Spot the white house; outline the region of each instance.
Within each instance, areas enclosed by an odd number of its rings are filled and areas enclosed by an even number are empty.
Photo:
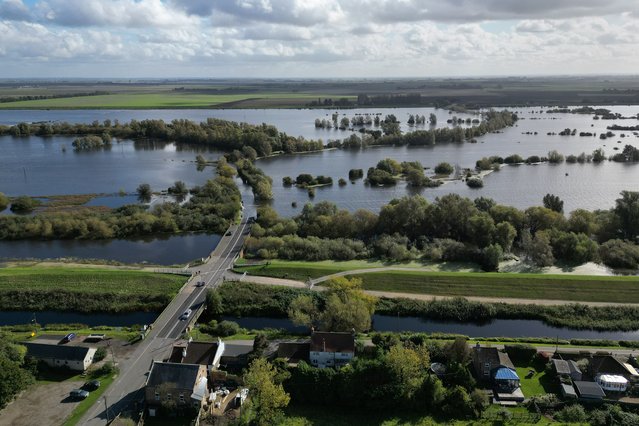
[[[28,342],[24,343],[27,348],[27,355],[39,360],[52,367],[67,368],[76,371],[85,371],[92,363],[96,348],[77,346],[70,346],[55,344],[48,344]]]
[[[319,332],[313,331],[311,335],[310,350],[309,358],[312,365],[319,368],[334,367],[340,367],[348,363],[353,359],[355,351],[355,339],[353,333],[333,332]]]

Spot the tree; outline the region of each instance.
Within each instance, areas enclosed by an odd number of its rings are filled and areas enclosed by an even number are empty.
[[[636,269],[639,267],[639,246],[638,246],[627,241],[616,239],[608,240],[600,246],[599,255],[603,263],[608,266],[613,268]]]
[[[175,181],[173,186],[168,188],[168,193],[171,194],[178,196],[182,196],[182,197],[188,194],[188,189],[186,185],[183,181]]]
[[[223,305],[222,298],[219,291],[212,289],[208,289],[206,296],[206,304],[207,310],[210,315],[217,316],[223,314],[224,310]]]
[[[559,213],[563,213],[563,209],[564,203],[558,196],[551,194],[546,194],[543,198],[543,203],[544,207]]]
[[[625,239],[634,240],[639,234],[639,192],[625,191],[621,191],[621,198],[616,199],[615,204],[614,213],[620,222],[622,235]]]
[[[598,163],[603,161],[606,159],[604,150],[601,148],[597,148],[599,149],[594,150],[592,156],[592,161],[596,163]]]
[[[506,253],[510,252],[514,240],[517,234],[516,230],[510,223],[506,222],[499,222],[495,227],[495,242],[501,246],[502,250]]]
[[[0,408],[3,408],[6,404],[12,400],[15,395],[24,389],[29,385],[34,382],[33,376],[20,367],[19,363],[11,360],[4,356],[0,356]]]
[[[292,301],[292,302],[288,310],[288,316],[295,325],[311,327],[319,324],[320,313],[312,296],[308,295],[301,295]]]
[[[436,174],[441,175],[449,175],[454,172],[454,167],[450,164],[446,162],[441,162],[436,166],[434,170]]]
[[[257,358],[249,366],[248,370],[244,376],[244,382],[249,390],[249,409],[250,423],[254,423],[259,426],[266,426],[276,424],[278,419],[281,415],[281,409],[287,406],[290,400],[290,396],[285,391],[282,385],[276,381],[277,371],[268,361],[263,358]]]
[[[447,391],[443,401],[442,411],[446,414],[454,418],[465,418],[475,416],[475,403],[470,397],[467,391],[461,386],[457,385]]]
[[[417,392],[421,388],[430,364],[430,359],[428,351],[424,347],[408,348],[401,345],[395,345],[389,349],[388,353],[384,356],[384,361],[393,377],[399,401],[412,399]]]
[[[555,260],[553,254],[552,247],[550,243],[550,239],[545,232],[538,232],[532,240],[527,232],[525,235],[528,236],[522,238],[529,241],[524,241],[524,250],[528,258],[536,265],[540,267],[544,267],[553,265]]]
[[[148,202],[151,200],[152,192],[150,185],[146,183],[141,183],[137,188],[138,199],[142,202]]]
[[[434,113],[430,113],[429,118],[429,123],[431,126],[435,126],[437,123],[437,117]]]
[[[10,201],[8,197],[3,193],[0,192],[0,211],[2,211],[6,209],[10,203]]]

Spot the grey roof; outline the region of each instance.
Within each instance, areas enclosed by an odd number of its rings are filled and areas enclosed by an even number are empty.
[[[507,353],[501,352],[497,348],[493,347],[483,347],[477,346],[473,348],[473,356],[475,360],[482,364],[489,363],[491,364],[491,368],[495,368],[501,365],[507,367],[511,369],[515,369],[515,368]]]
[[[345,332],[313,332],[311,335],[310,351],[337,353],[335,352],[344,353],[355,353],[355,341],[353,333]]]
[[[551,359],[558,374],[566,375],[570,375],[575,372],[581,372],[576,362],[572,360]]]
[[[238,357],[250,353],[253,349],[253,345],[237,344],[225,342],[225,347],[223,355],[224,358],[233,357]]]
[[[189,364],[210,365],[212,364],[218,349],[218,342],[190,342],[187,347],[186,356],[181,361],[182,363]]]
[[[595,382],[581,381],[574,381],[575,387],[580,397],[587,398],[604,398],[605,394],[600,385]]]
[[[199,365],[193,364],[183,364],[163,362],[155,362],[152,367],[147,382],[147,386],[157,386],[164,383],[169,383],[173,384],[180,389],[191,389],[195,386],[200,367]]]
[[[566,396],[571,396],[576,397],[577,395],[574,388],[571,384],[567,384],[561,383],[561,390],[563,395]]]
[[[69,346],[65,345],[49,344],[27,342],[23,344],[27,347],[27,354],[32,357],[38,359],[57,359],[73,361],[84,361],[88,353],[92,348],[81,346]]]

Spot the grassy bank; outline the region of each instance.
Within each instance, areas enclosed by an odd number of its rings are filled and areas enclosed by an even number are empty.
[[[559,275],[509,273],[465,273],[394,271],[363,274],[354,276],[362,279],[364,288],[369,290],[452,296],[469,296],[503,298],[548,299],[584,302],[639,303],[639,282],[636,277],[598,276]]]
[[[353,274],[363,281],[364,288],[368,290],[447,296],[565,300],[567,301],[587,302],[639,303],[639,280],[634,276],[595,276],[563,274],[505,273],[475,272],[474,264],[464,263],[423,264],[416,262],[404,264],[388,264],[378,261],[359,261],[337,262],[332,261],[312,262],[278,261],[274,260],[258,265],[237,264],[234,268],[237,272],[303,281],[341,272],[363,269],[377,269],[389,266],[414,269],[395,271],[374,271],[363,274]]]
[[[341,272],[362,269],[381,268],[391,266],[406,268],[412,268],[427,271],[471,272],[480,270],[476,264],[468,262],[452,262],[430,263],[417,262],[395,263],[390,263],[377,260],[326,261],[297,261],[269,260],[256,265],[239,262],[235,265],[234,270],[241,273],[246,272],[252,275],[266,276],[299,280],[305,280],[309,278],[318,278],[323,276]]]
[[[0,310],[70,310],[84,312],[115,312],[160,310],[171,300],[185,281],[185,277],[167,274],[160,274],[137,271],[127,271],[95,268],[39,267],[13,267],[0,269]]]

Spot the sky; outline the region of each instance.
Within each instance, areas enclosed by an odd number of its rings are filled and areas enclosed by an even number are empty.
[[[596,74],[639,74],[639,0],[0,0],[0,78],[229,78],[354,78]]]

